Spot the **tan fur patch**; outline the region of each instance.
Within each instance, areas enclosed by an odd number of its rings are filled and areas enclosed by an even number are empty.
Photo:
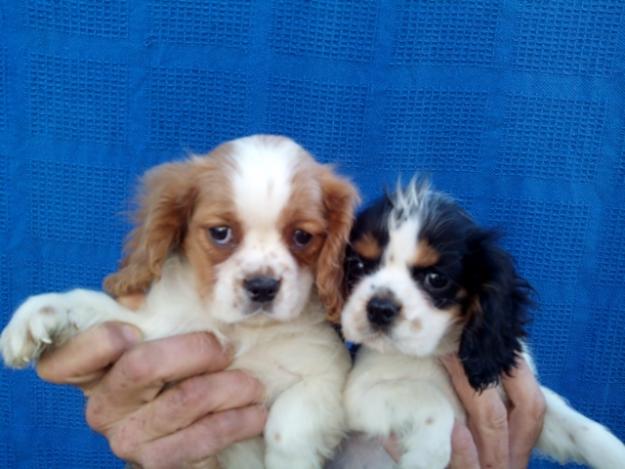
[[[435,265],[440,259],[440,255],[438,251],[431,246],[428,242],[424,240],[420,240],[417,246],[416,252],[412,262],[412,266],[423,268],[429,267]]]
[[[356,188],[347,180],[334,173],[331,167],[317,164],[316,177],[320,184],[323,215],[326,222],[326,235],[318,255],[315,272],[315,282],[320,299],[326,310],[327,319],[335,323],[339,322],[344,299],[342,287],[343,283],[343,267],[345,248],[354,217],[354,210],[359,198]]]
[[[382,249],[380,245],[373,235],[369,233],[366,233],[354,243],[352,247],[359,255],[367,259],[378,259],[382,253]]]
[[[229,154],[220,152],[216,156],[214,152],[207,156],[207,160],[213,160],[214,166],[210,165],[203,169],[198,175],[199,192],[194,213],[189,225],[188,233],[184,241],[184,250],[185,256],[192,265],[197,276],[201,296],[209,295],[215,281],[214,274],[214,266],[223,262],[231,256],[243,238],[242,228],[236,214],[236,208],[228,181],[227,173],[233,162]],[[209,229],[218,226],[229,226],[232,231],[232,242],[222,246],[216,244],[212,241]]]
[[[208,155],[200,157],[195,156],[186,161],[164,164],[151,169],[143,176],[138,209],[135,219],[136,227],[131,233],[125,247],[126,256],[122,262],[120,270],[106,278],[105,289],[115,297],[125,295],[145,292],[151,283],[160,277],[162,266],[168,255],[182,248],[194,267],[202,277],[209,277],[211,259],[199,251],[200,238],[206,235],[197,233],[198,220],[207,219],[205,211],[218,212],[219,217],[234,213],[231,195],[226,183],[228,179],[227,173],[232,164],[230,153],[231,144],[227,143],[218,147]]]

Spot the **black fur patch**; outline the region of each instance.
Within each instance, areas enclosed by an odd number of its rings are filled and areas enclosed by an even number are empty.
[[[512,259],[497,243],[497,237],[493,232],[482,228],[454,201],[438,192],[417,187],[419,193],[418,210],[407,207],[396,208],[394,196],[385,195],[358,214],[349,239],[353,242],[368,234],[376,238],[383,250],[388,245],[390,217],[419,217],[420,229],[415,243],[424,240],[441,255],[435,265],[425,268],[407,266],[418,288],[429,296],[434,306],[444,310],[455,304],[459,305],[465,324],[460,341],[458,352],[471,386],[477,390],[481,390],[497,382],[503,374],[511,373],[521,349],[521,340],[524,336],[532,292],[530,285],[518,275]],[[347,296],[359,280],[378,268],[381,259],[364,259],[348,247],[345,265],[345,291]]]

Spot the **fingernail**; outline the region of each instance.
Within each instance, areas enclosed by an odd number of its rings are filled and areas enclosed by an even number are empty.
[[[121,328],[121,332],[123,336],[130,345],[138,344],[142,339],[142,334],[140,330],[136,327],[131,325],[123,325]]]

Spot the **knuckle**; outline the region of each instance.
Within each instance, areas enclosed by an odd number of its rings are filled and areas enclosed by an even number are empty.
[[[485,406],[482,417],[484,425],[493,430],[502,430],[507,428],[507,411],[504,404],[498,399],[491,399]]]
[[[191,380],[185,380],[169,390],[165,405],[169,408],[179,409],[191,406],[195,406],[201,395],[199,391],[199,387],[195,380],[189,379]]]
[[[124,460],[130,460],[134,461],[137,459],[138,449],[138,445],[133,438],[129,438],[125,431],[118,431],[113,433],[108,437],[111,450],[116,456]]]
[[[90,428],[97,432],[101,432],[104,428],[104,417],[107,413],[105,408],[102,404],[96,397],[92,397],[88,400],[85,412],[85,418],[87,423]]]
[[[189,335],[189,345],[193,352],[196,353],[208,356],[213,356],[218,354],[222,354],[222,349],[219,343],[215,337],[211,334],[203,333],[194,333]]]
[[[145,382],[154,377],[155,369],[152,362],[153,362],[154,354],[150,353],[149,347],[155,344],[144,345],[132,349],[121,358],[119,364],[121,373],[129,380],[133,382]]]
[[[237,423],[240,426],[237,428],[243,428],[247,433],[251,432],[256,433],[262,432],[266,423],[267,415],[267,409],[262,405],[254,405],[240,410],[242,416]],[[238,422],[245,422],[242,424]]]
[[[205,429],[211,448],[218,450],[227,446],[234,440],[233,435],[237,422],[235,418],[236,412],[229,411],[215,414],[206,425]]]
[[[123,351],[127,346],[127,342],[122,333],[119,324],[105,322],[98,326],[100,334],[102,338],[98,338],[94,343],[101,343],[106,344],[107,349],[111,351]]]

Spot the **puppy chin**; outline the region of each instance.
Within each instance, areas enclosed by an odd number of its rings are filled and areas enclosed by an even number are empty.
[[[344,336],[348,341],[363,345],[381,353],[394,353],[398,352],[407,355],[421,357],[431,356],[436,351],[439,343],[437,339],[433,340],[429,338],[414,336],[403,336],[396,331],[402,327],[398,325],[386,332],[376,331],[367,326],[357,328],[347,327],[344,326],[343,332]]]
[[[401,340],[396,339],[393,341],[396,349],[403,354],[418,357],[428,357],[434,354],[438,347],[438,343],[428,339],[418,338],[408,338]]]
[[[400,352],[395,343],[387,336],[379,333],[363,341],[362,344],[367,347],[377,351],[381,353],[393,353]]]
[[[423,331],[416,333],[410,330],[410,324],[399,324],[393,331],[393,342],[396,349],[403,354],[418,357],[425,357],[440,356],[458,351],[459,340],[462,330],[462,325],[450,323],[443,329],[429,329],[427,334]]]
[[[363,345],[381,353],[399,353],[410,356],[423,357],[442,356],[457,351],[458,345],[458,341],[449,334],[441,338],[435,338],[414,336],[398,337],[395,331],[391,330],[387,333],[368,330],[353,330],[349,328],[343,328],[343,334],[345,339],[351,342]]]

